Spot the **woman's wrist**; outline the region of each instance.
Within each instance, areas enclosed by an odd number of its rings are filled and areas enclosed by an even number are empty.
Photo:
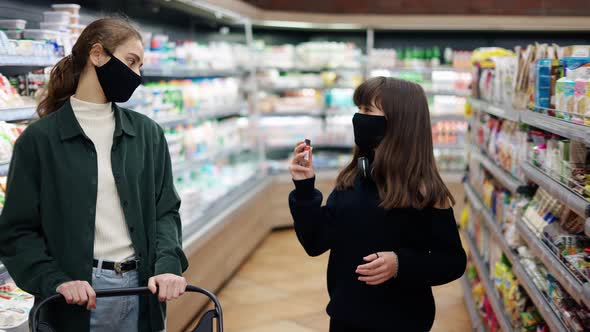
[[[391,253],[393,254],[394,264],[393,277],[397,277],[399,270],[399,262],[397,254],[393,251]]]
[[[314,191],[315,187],[315,176],[313,177],[308,179],[298,180],[293,180],[293,182],[295,186],[295,194],[297,199],[311,199],[313,196]]]

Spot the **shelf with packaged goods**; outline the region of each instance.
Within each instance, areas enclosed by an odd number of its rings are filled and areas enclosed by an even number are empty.
[[[517,179],[508,172],[499,166],[488,156],[480,150],[476,145],[470,144],[469,147],[470,147],[471,157],[478,161],[485,169],[493,175],[495,179],[499,181],[507,190],[514,194],[521,188],[526,186],[525,183]]]
[[[472,325],[473,331],[480,332],[488,332],[487,328],[484,326],[474,300],[472,296],[472,290],[465,274],[460,280],[462,286],[464,298],[465,305],[469,314]]]
[[[6,55],[0,55],[0,67],[46,67],[53,66],[60,58],[49,56],[40,57],[34,56],[28,56]]]
[[[217,228],[221,227],[225,218],[236,211],[251,199],[267,187],[272,181],[271,177],[264,176],[259,174],[251,177],[236,186],[225,195],[208,206],[205,213],[199,215],[183,226],[183,246],[190,247],[195,243],[203,242],[205,236],[212,236]]]
[[[590,217],[590,201],[586,199],[563,184],[551,177],[542,170],[533,165],[528,162],[524,162],[521,166],[526,178],[534,182],[571,209],[579,215],[586,218]],[[585,233],[590,236],[589,232]]]
[[[568,293],[571,297],[581,304],[590,305],[590,284],[580,282],[559,259],[526,224],[523,219],[519,219],[516,223],[517,229],[521,237],[527,244],[527,246],[530,250],[545,266],[548,270]]]
[[[431,122],[440,121],[467,121],[464,114],[431,114],[430,116]]]
[[[471,94],[471,90],[449,89],[442,89],[424,88],[425,93],[428,95],[444,95],[460,97],[467,97]]]
[[[369,70],[386,70],[394,73],[407,72],[411,72],[429,74],[433,72],[449,72],[466,73],[470,73],[473,71],[468,68],[455,68],[450,66],[428,67],[386,67],[375,65],[369,65]]]
[[[563,137],[583,142],[590,147],[590,127],[588,126],[570,122],[529,110],[527,110],[522,112],[521,121],[531,126],[556,134]]]
[[[515,110],[509,106],[498,106],[486,101],[471,97],[467,100],[471,106],[479,111],[487,113],[493,115],[497,117],[516,122],[520,121],[521,115],[524,111]]]
[[[214,161],[224,159],[229,157],[233,155],[244,153],[248,151],[252,151],[253,148],[245,146],[237,146],[239,147],[234,147],[220,150],[212,153],[208,153],[198,157],[198,158],[177,162],[172,164],[173,173],[177,174],[175,173],[186,171],[196,166],[210,161]]]
[[[161,65],[157,66],[153,65],[149,65],[142,68],[142,76],[149,78],[151,77],[162,78],[160,77],[169,78],[195,78],[218,77],[238,77],[244,75],[245,71],[238,69],[200,69],[189,66],[177,65]]]
[[[471,206],[484,217],[482,219],[493,236],[500,248],[512,265],[512,270],[520,285],[524,288],[539,312],[551,329],[553,331],[564,331],[568,330],[564,326],[561,320],[555,313],[543,294],[536,286],[529,275],[525,271],[517,256],[512,250],[506,241],[499,224],[495,221],[490,209],[484,206],[482,202],[470,184],[465,183],[465,191]]]
[[[466,231],[462,231],[463,238],[467,243],[479,277],[483,285],[499,324],[503,332],[510,332],[514,331],[509,319],[506,314],[503,306],[493,282],[490,278],[489,270],[477,250],[475,243],[471,237]]]
[[[323,91],[335,89],[355,89],[355,86],[338,85],[330,86],[307,86],[302,85],[298,86],[293,86],[289,87],[287,86],[283,87],[277,86],[261,86],[259,90],[276,93],[281,93],[286,91],[301,90],[306,90],[304,89],[313,90],[318,90]]]
[[[264,66],[263,66],[256,67],[258,71],[272,70],[276,70],[282,72],[308,72],[312,73],[321,72],[328,72],[332,71],[339,72],[360,72],[365,69],[362,67],[305,67],[301,66],[289,67]]]
[[[36,106],[24,106],[22,107],[4,108],[0,108],[0,121],[7,121],[5,122],[18,121],[29,120],[35,117],[36,113]]]
[[[0,176],[7,176],[9,171],[9,168],[10,164],[8,163],[4,164],[0,164]]]
[[[262,118],[263,117],[286,117],[295,116],[300,117],[304,116],[315,117],[322,117],[326,116],[326,113],[321,110],[317,110],[319,111],[310,111],[290,112],[292,111],[286,112],[267,112],[261,113]]]
[[[204,120],[215,119],[220,119],[237,116],[243,116],[247,115],[244,105],[230,105],[232,106],[221,107],[216,109],[193,111],[188,110],[185,114],[181,114],[157,118],[153,119],[163,127],[174,127],[180,125],[193,123]]]

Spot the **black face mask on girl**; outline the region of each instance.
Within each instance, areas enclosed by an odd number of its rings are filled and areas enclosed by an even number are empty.
[[[96,71],[99,82],[108,101],[113,102],[124,102],[128,101],[133,93],[142,82],[142,78],[124,63],[112,54],[105,50],[107,54],[111,57],[109,61],[100,67],[95,66]]]
[[[359,147],[361,155],[372,158],[374,150],[380,143],[385,135],[387,123],[385,116],[375,116],[358,113],[356,113],[353,118],[353,123],[355,142],[358,147]]]

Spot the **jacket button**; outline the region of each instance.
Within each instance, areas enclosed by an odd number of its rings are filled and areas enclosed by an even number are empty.
[[[127,208],[128,204],[128,202],[126,201],[123,202],[123,207],[126,208]]]
[[[94,186],[95,185],[97,184],[97,180],[96,177],[93,177],[91,182]]]
[[[129,228],[130,233],[133,233],[134,229],[133,225],[132,227],[131,225]]]

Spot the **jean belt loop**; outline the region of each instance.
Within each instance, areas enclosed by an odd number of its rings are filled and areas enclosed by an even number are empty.
[[[102,272],[103,263],[103,259],[101,258],[102,259],[98,259],[98,262],[96,270],[97,275],[96,276],[97,278],[101,276]]]

